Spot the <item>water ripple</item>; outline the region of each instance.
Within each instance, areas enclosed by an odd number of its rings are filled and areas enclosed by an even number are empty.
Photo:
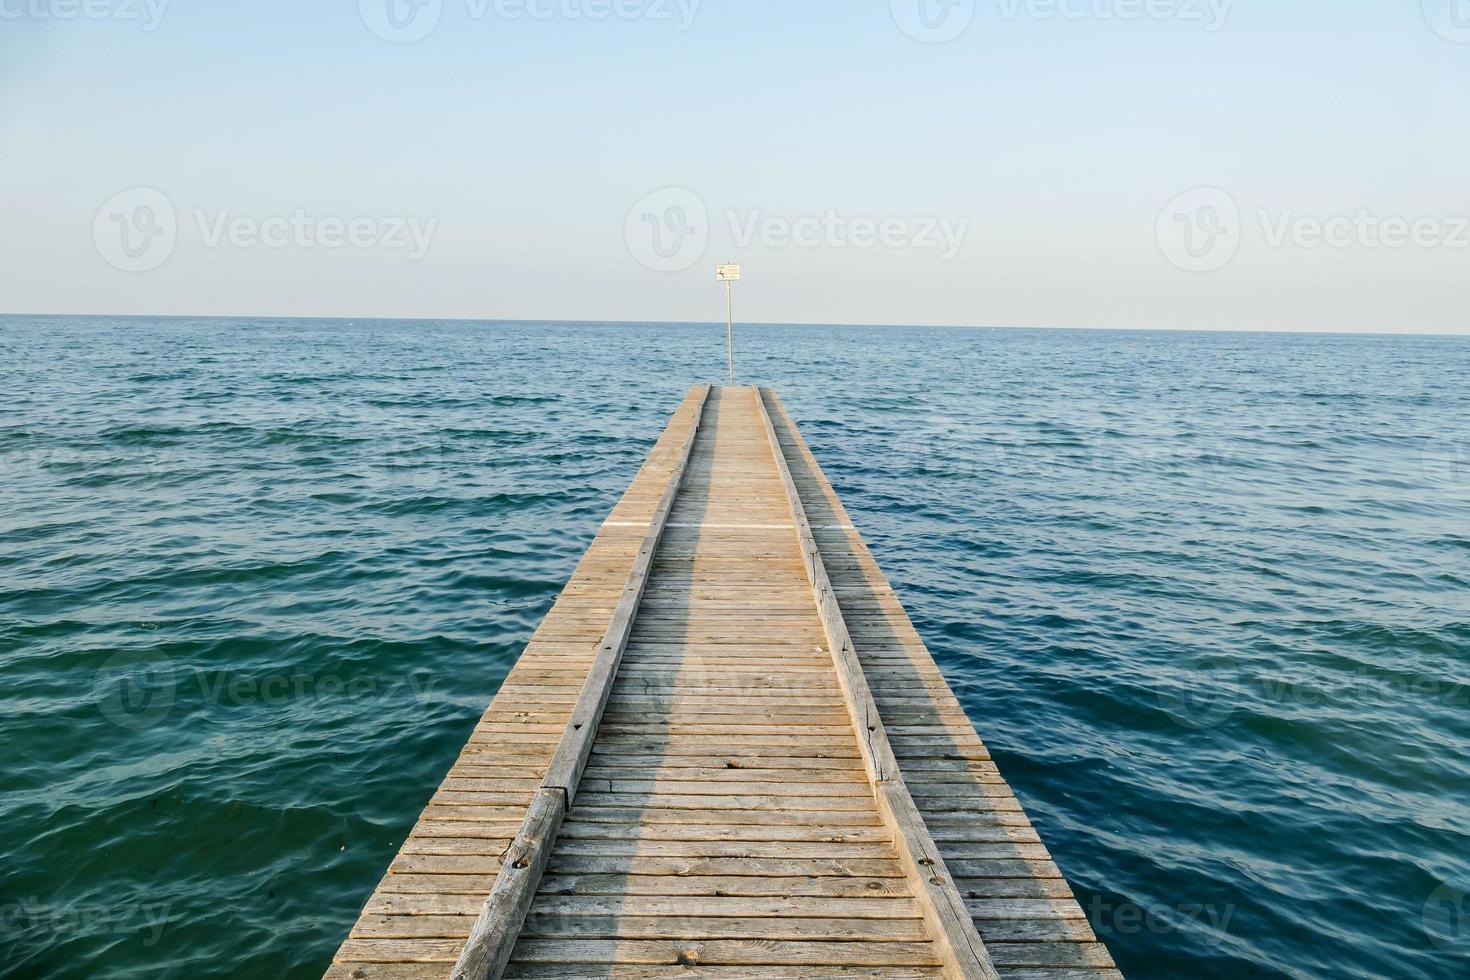
[[[1104,937],[1131,978],[1465,977],[1470,959],[1470,696],[1470,347],[1455,339],[777,327],[740,329],[741,370],[778,388]],[[0,401],[0,739],[8,751],[0,776],[0,976],[318,977],[426,800],[689,383],[721,377],[724,331],[693,325],[73,319],[0,318],[0,384],[28,396]]]

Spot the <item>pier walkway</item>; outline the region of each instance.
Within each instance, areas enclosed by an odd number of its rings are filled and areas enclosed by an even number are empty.
[[[326,976],[331,980],[666,978],[1005,978],[1009,980],[1120,980],[1120,976],[779,400],[769,390],[698,387],[689,393],[531,641],[371,898]]]

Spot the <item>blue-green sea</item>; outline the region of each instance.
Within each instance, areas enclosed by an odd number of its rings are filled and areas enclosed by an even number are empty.
[[[1122,969],[1132,978],[1465,978],[1470,972],[1470,346],[1466,338],[763,326],[736,328],[740,378],[778,389]],[[689,385],[723,378],[724,325],[593,324],[0,317],[0,977],[317,978],[526,641]]]

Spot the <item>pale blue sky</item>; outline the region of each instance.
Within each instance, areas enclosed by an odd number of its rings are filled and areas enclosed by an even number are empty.
[[[1469,332],[1470,208],[1470,0],[1213,0],[1150,0],[1155,16],[1105,18],[1107,12],[1150,9],[1144,0],[976,0],[974,13],[933,0],[702,0],[679,31],[686,0],[534,0],[545,19],[487,0],[443,0],[435,29],[414,43],[390,43],[368,29],[388,1],[331,0],[170,0],[149,31],[149,0],[0,0],[0,312],[713,320],[724,313],[712,266],[728,258],[745,263],[736,316],[763,321]],[[172,212],[173,236],[130,239],[143,257],[121,257],[113,240],[138,213],[137,187],[160,192]],[[922,2],[941,29],[970,26],[945,44],[916,40],[899,27]],[[646,215],[694,235],[662,239],[676,254],[658,255]],[[327,249],[317,238],[361,218],[361,241]],[[1385,248],[1379,228],[1420,223],[1401,248]],[[863,239],[861,227],[895,220],[888,244]],[[1339,246],[1318,243],[1312,228],[1336,220]],[[57,19],[72,4],[92,3],[99,18]],[[156,208],[139,218],[137,235],[158,231]],[[627,16],[572,17],[615,5]],[[706,217],[667,210],[694,200]]]

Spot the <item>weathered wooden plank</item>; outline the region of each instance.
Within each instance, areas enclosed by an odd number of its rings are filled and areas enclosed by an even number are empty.
[[[908,897],[907,886],[894,862],[891,877],[870,877],[854,874],[801,874],[799,866],[787,866],[784,874],[770,875],[742,874],[679,876],[632,874],[552,874],[543,878],[541,895],[608,895],[619,898],[641,895],[668,897],[681,895],[735,897],[876,897],[883,896]]]
[[[742,940],[760,942],[813,940],[820,941],[841,940],[863,942],[889,941],[922,942],[925,938],[924,926],[919,919],[799,917],[783,913],[757,918],[694,916],[641,916],[623,912],[593,916],[549,915],[538,910],[528,915],[521,935],[531,939],[553,939],[692,940]]]
[[[809,964],[796,967],[762,964],[756,974],[747,965],[734,967],[702,964],[691,967],[676,965],[643,966],[630,964],[585,967],[574,964],[526,964],[512,964],[505,976],[514,980],[840,980],[932,980],[943,975],[936,967],[904,966],[863,967],[850,965],[838,966]],[[1028,978],[1022,980],[1051,980],[1051,978]],[[1077,980],[1070,977],[1063,977],[1056,980]],[[394,976],[384,980],[401,980]]]
[[[917,905],[906,897],[712,896],[541,896],[534,911],[547,919],[558,917],[628,915],[650,917],[663,916],[743,918],[782,916],[801,918],[841,917],[859,919],[918,919]],[[482,903],[471,895],[410,893],[375,898],[364,911],[378,917],[445,916],[477,916]]]
[[[625,586],[547,770],[543,782],[477,920],[452,971],[451,980],[485,980],[502,974],[534,896],[565,814],[574,801],[617,672],[625,652],[664,526],[675,503],[699,429],[709,388],[697,392],[692,422],[641,544],[626,577]]]
[[[884,821],[892,831],[899,856],[934,938],[943,951],[945,974],[954,978],[998,980],[998,975],[937,846],[933,842],[903,778],[837,600],[833,594],[820,549],[813,536],[806,510],[766,407],[764,393],[756,391],[755,403],[787,495],[788,504],[806,564],[806,571],[852,721]]]
[[[547,865],[547,874],[670,874],[683,877],[734,874],[749,876],[789,877],[797,873],[818,876],[903,877],[903,871],[892,858],[822,858],[812,857],[750,858],[715,855],[708,857],[691,857],[685,855],[635,854],[553,854]]]
[[[933,945],[926,942],[880,942],[722,940],[706,941],[684,940],[652,941],[549,939],[528,938],[518,943],[513,955],[515,963],[571,964],[608,963],[679,966],[743,966],[764,976],[764,967],[812,965],[885,966],[937,966]]]

